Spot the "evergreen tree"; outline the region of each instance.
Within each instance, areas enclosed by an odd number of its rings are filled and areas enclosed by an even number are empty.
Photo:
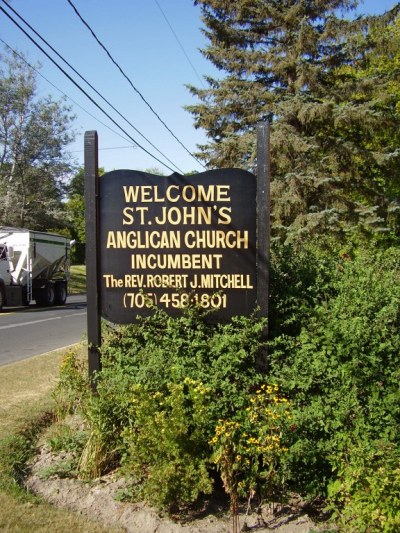
[[[382,149],[388,149],[376,140],[385,131],[395,131],[399,126],[399,117],[380,104],[376,98],[385,82],[384,77],[372,80],[366,68],[372,46],[368,39],[371,26],[379,21],[382,27],[391,26],[398,8],[380,17],[349,17],[357,5],[356,0],[235,0],[198,0],[209,42],[203,53],[225,75],[219,79],[207,78],[209,87],[201,90],[190,85],[191,92],[199,98],[200,104],[187,107],[195,118],[195,126],[206,130],[210,142],[200,147],[200,155],[212,167],[236,166],[252,170],[255,160],[255,128],[257,122],[264,119],[271,123],[272,218],[274,235],[288,241],[333,229],[342,232],[360,223],[366,227],[384,227],[389,202],[382,195],[381,182],[386,180],[388,167],[383,164]],[[392,153],[391,163],[398,159],[398,154]],[[356,75],[361,69],[365,76]]]
[[[378,214],[385,219],[386,223],[397,236],[400,234],[400,173],[399,157],[400,131],[398,126],[400,117],[400,18],[398,15],[393,24],[387,24],[385,18],[375,20],[371,25],[369,33],[365,35],[362,45],[366,50],[364,60],[354,67],[343,69],[345,75],[360,80],[366,80],[367,89],[363,94],[360,90],[352,96],[357,101],[366,100],[382,117],[382,126],[374,131],[371,140],[367,138],[367,143],[364,142],[364,149],[373,151],[375,158],[370,158],[370,166],[360,166],[360,174],[369,176],[372,181],[374,188],[378,193],[377,210]]]

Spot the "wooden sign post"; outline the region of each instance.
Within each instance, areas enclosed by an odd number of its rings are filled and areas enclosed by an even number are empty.
[[[84,144],[85,151],[84,155],[85,167],[85,223],[86,245],[85,253],[86,265],[87,309],[88,366],[89,366],[89,374],[93,388],[95,389],[95,384],[94,379],[95,373],[101,370],[101,363],[99,350],[101,345],[101,324],[99,294],[99,268],[98,237],[99,231],[98,208],[99,186],[98,161],[98,137],[96,131],[89,131],[85,133]]]

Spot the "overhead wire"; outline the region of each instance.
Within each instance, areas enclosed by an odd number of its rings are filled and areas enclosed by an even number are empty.
[[[81,79],[101,98],[144,139],[163,157],[181,173],[184,172],[164,154],[146,137],[122,114],[83,76],[56,50],[52,47],[50,43],[39,34],[23,17],[4,0],[3,1],[12,12],[43,42]],[[29,36],[29,34],[22,29],[2,7],[1,9],[28,37],[65,75],[65,71]],[[175,171],[158,159],[130,136],[129,137],[136,145],[154,158],[173,172]],[[77,84],[73,81],[73,82],[88,98],[88,94]],[[113,120],[114,123],[128,136],[127,132]],[[108,118],[112,119],[105,111],[96,104]],[[93,104],[94,100],[90,98]],[[71,81],[73,79],[68,76]]]
[[[91,117],[113,133],[124,139],[127,143],[129,140],[124,137],[117,131],[113,129],[105,123],[96,117],[72,98],[53,83],[42,74],[42,73],[26,60],[26,58],[13,48],[0,37],[0,41],[31,69],[39,75],[43,79],[54,88],[58,91],[75,105]],[[129,148],[135,148],[135,145],[130,145]],[[128,148],[127,146],[123,148]],[[102,148],[103,150],[106,148]]]
[[[121,146],[117,147],[106,147],[98,148],[99,151],[114,150],[128,149],[134,148],[131,146]],[[74,153],[80,153],[84,151],[85,150],[75,150],[71,152]]]
[[[105,45],[99,39],[94,31],[88,23],[82,16],[76,7],[71,0],[66,0],[70,5],[78,17],[84,25],[89,31],[93,37],[99,45],[105,52],[109,58],[128,82],[132,88],[139,96],[146,105],[150,110],[167,130],[192,158],[204,168],[205,168],[202,162],[191,153],[191,152],[182,142],[168,126],[165,122],[154,109],[139,90],[138,90],[129,77],[122,68],[113,57]]]
[[[205,88],[203,81],[197,71],[189,57],[186,51],[174,29],[168,19],[165,13],[161,7],[158,1],[159,0],[154,0],[161,13],[177,42],[188,62],[194,72],[196,76],[203,88]]]

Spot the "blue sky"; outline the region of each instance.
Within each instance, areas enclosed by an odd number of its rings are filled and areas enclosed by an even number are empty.
[[[77,117],[74,125],[78,138],[69,148],[78,165],[83,163],[83,133],[88,130],[97,130],[99,137],[99,164],[107,170],[127,168],[143,170],[156,168],[167,174],[178,169],[183,172],[203,169],[166,129],[111,62],[76,15],[67,0],[14,0],[9,4],[110,102],[157,148],[152,146],[117,115],[97,95],[93,96],[132,137],[157,158],[165,162],[166,167],[136,146],[113,124],[38,50],[4,14],[0,12],[0,38],[13,48],[24,53],[32,64],[41,63],[40,73],[72,100],[71,104]],[[72,0],[75,6],[148,103],[189,152],[196,152],[196,145],[205,141],[204,132],[194,129],[192,117],[182,106],[197,102],[186,89],[185,84],[200,85],[203,75],[218,75],[210,63],[205,60],[198,50],[207,44],[201,30],[200,10],[189,0]],[[395,5],[393,0],[365,0],[357,10],[361,13],[381,13]],[[39,77],[39,96],[53,95],[58,100],[62,94],[48,82]],[[83,82],[78,82],[92,94]]]

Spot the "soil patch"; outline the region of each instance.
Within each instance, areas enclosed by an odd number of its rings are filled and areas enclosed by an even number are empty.
[[[185,523],[175,522],[169,518],[161,515],[154,509],[143,503],[132,503],[117,501],[115,495],[125,487],[125,480],[112,473],[87,483],[74,479],[49,476],[43,479],[43,472],[48,470],[67,457],[52,453],[47,445],[42,445],[30,466],[31,472],[27,482],[28,488],[54,505],[64,507],[98,521],[107,526],[120,527],[129,533],[218,533],[232,532],[231,516],[225,507],[205,516]],[[322,531],[325,527],[317,526],[302,508],[301,501],[297,500],[288,505],[262,508],[260,514],[254,513],[246,517],[243,512],[240,516],[240,528],[247,524],[247,531],[286,533],[305,533]]]

